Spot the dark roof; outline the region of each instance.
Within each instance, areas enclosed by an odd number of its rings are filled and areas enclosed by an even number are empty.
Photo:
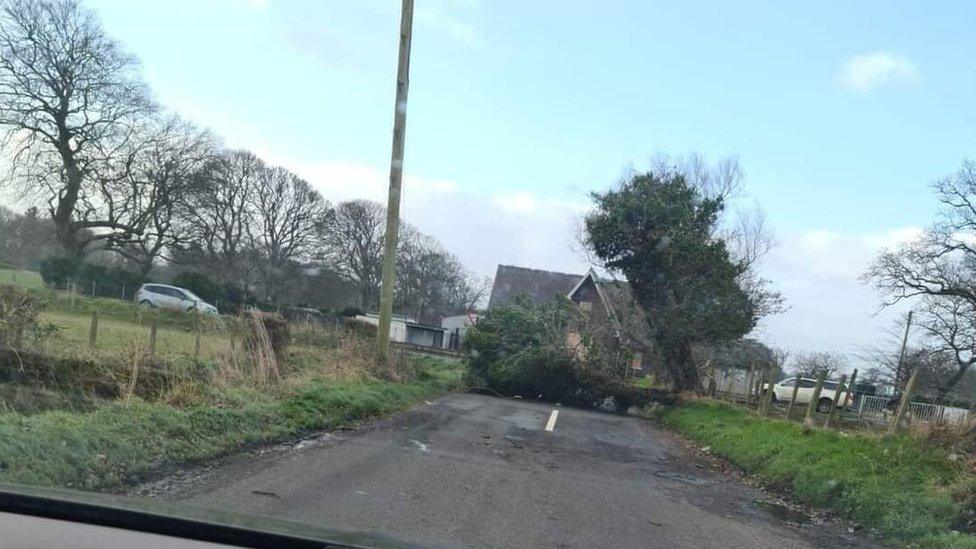
[[[526,268],[507,265],[499,265],[495,277],[489,303],[489,309],[499,306],[512,303],[519,294],[525,293],[536,303],[543,303],[551,301],[557,295],[565,296],[573,289],[584,275],[572,274]]]
[[[415,322],[408,322],[410,321],[404,323],[407,327],[420,329],[432,331],[438,331],[445,332],[447,329],[440,326],[437,326]]]

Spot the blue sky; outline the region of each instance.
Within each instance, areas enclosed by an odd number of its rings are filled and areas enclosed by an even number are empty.
[[[653,153],[700,153],[712,159],[736,154],[746,172],[749,199],[760,202],[780,244],[763,266],[794,306],[790,312],[765,323],[761,333],[769,342],[794,349],[823,348],[852,353],[875,337],[887,318],[872,316],[878,298],[855,279],[879,247],[907,238],[932,219],[936,207],[926,184],[955,170],[964,158],[976,155],[976,72],[974,66],[976,6],[966,3],[930,5],[888,2],[748,3],[747,7],[715,2],[523,2],[496,0],[417,0],[405,160],[404,217],[440,239],[474,269],[490,275],[498,262],[576,271],[585,265],[573,248],[572,230],[590,191],[608,187],[629,167],[643,168]],[[149,2],[90,0],[108,31],[143,61],[145,75],[162,103],[217,132],[232,146],[244,146],[309,178],[333,201],[354,197],[382,198],[388,168],[399,10],[397,1],[212,0]]]

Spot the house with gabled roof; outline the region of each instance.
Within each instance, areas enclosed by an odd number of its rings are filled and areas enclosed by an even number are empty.
[[[633,298],[629,285],[624,281],[602,278],[591,269],[584,275],[556,272],[499,264],[489,301],[489,309],[513,303],[519,294],[526,296],[534,303],[546,303],[560,296],[567,298],[577,306],[586,318],[586,324],[568,332],[567,339],[570,346],[579,346],[583,329],[592,335],[606,337],[630,350],[634,358],[632,364],[635,370],[649,370],[653,345],[645,314]]]

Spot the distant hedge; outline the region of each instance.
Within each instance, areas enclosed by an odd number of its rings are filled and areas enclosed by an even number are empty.
[[[223,312],[230,313],[235,312],[243,308],[254,307],[265,310],[269,310],[273,307],[271,303],[261,300],[253,293],[230,284],[218,284],[200,273],[190,272],[181,272],[174,277],[171,284],[189,290],[207,302],[216,306]]]
[[[107,297],[121,299],[131,299],[138,287],[146,281],[140,274],[115,267],[108,267],[64,257],[52,257],[42,261],[40,267],[40,274],[48,286],[59,288],[66,288],[72,283],[78,292],[97,297]]]

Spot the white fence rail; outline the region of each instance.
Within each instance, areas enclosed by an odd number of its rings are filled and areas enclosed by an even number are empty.
[[[879,424],[886,424],[890,422],[895,412],[895,405],[891,405],[891,397],[866,395],[857,395],[854,403],[848,410],[846,415],[850,418],[855,415],[858,420]],[[919,402],[911,402],[906,417],[911,422],[941,422],[953,424],[965,422],[969,416],[969,409]],[[748,374],[743,371],[734,371],[730,372],[716,372],[716,392],[742,400],[750,391],[748,384]],[[758,377],[752,381],[757,381]]]
[[[906,416],[909,422],[927,422],[962,423],[967,420],[969,413],[968,409],[921,402],[910,402]],[[889,397],[883,397],[864,395],[860,395],[854,409],[860,419],[877,423],[885,423],[890,422],[895,411]]]

